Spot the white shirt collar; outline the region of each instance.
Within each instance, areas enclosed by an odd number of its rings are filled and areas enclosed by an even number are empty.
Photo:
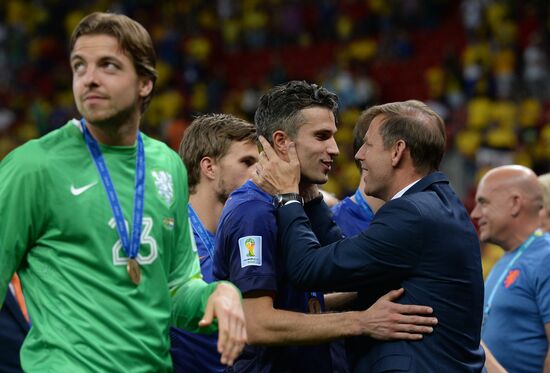
[[[419,179],[415,181],[406,186],[398,192],[391,198],[392,200],[395,199],[399,198],[409,189],[419,181],[422,179]]]

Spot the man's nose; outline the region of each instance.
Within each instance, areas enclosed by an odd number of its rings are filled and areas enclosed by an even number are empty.
[[[359,149],[355,155],[355,159],[360,162],[365,160],[365,149],[364,151],[365,145],[363,144]]]
[[[97,86],[98,84],[98,72],[96,68],[92,66],[88,66],[90,67],[87,67],[83,77],[83,81],[86,86]]]
[[[473,209],[470,214],[470,217],[474,220],[478,220],[480,217],[478,204],[476,203]]]
[[[327,150],[330,155],[334,157],[338,156],[339,154],[339,150],[338,146],[334,137],[332,137],[329,142],[329,145]]]

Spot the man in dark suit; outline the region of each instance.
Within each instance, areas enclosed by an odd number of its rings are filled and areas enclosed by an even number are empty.
[[[22,372],[19,355],[22,344],[29,330],[29,325],[24,316],[19,305],[16,300],[11,291],[8,291],[4,302],[0,310],[0,372],[11,373]]]
[[[318,202],[309,222],[300,203],[288,203],[278,208],[277,215],[280,239],[289,280],[296,285],[311,290],[358,290],[360,307],[368,307],[373,300],[388,289],[405,288],[405,294],[397,302],[405,304],[423,304],[431,306],[439,322],[433,333],[418,341],[396,341],[378,342],[365,338],[357,338],[348,341],[350,359],[354,370],[360,372],[408,371],[413,372],[480,372],[485,359],[480,344],[480,330],[482,318],[483,286],[479,244],[475,230],[464,207],[450,186],[445,175],[437,171],[445,149],[445,128],[442,119],[426,105],[418,101],[406,101],[371,107],[365,113],[370,123],[363,145],[356,155],[365,174],[365,193],[387,202],[376,214],[369,228],[358,235],[321,247],[311,230],[332,230],[336,228],[324,203]],[[266,141],[261,138],[264,149],[255,179],[266,191],[287,196],[299,192],[299,163],[293,143],[289,145],[289,162],[281,161]],[[316,195],[313,190],[306,195]]]

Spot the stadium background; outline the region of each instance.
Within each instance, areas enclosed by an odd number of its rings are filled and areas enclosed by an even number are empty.
[[[145,0],[97,1],[39,0],[0,0],[0,159],[17,146],[63,125],[68,119],[78,116],[73,103],[67,45],[71,30],[84,15],[95,10],[123,13],[139,21],[150,31],[157,50],[159,75],[155,96],[143,120],[142,130],[176,148],[186,127],[197,114],[209,112],[227,112],[251,120],[259,97],[270,86],[292,79],[303,79],[321,84],[337,93],[341,101],[340,123],[337,138],[341,153],[326,189],[341,197],[353,192],[359,178],[351,149],[353,125],[362,109],[373,104],[414,98],[424,100],[447,121],[448,149],[442,167],[468,208],[472,208],[476,182],[486,169],[502,164],[517,163],[533,168],[538,175],[550,171],[550,76],[549,71],[550,3],[544,0],[303,0],[210,0],[163,1]],[[484,247],[484,272],[501,253],[492,247]]]

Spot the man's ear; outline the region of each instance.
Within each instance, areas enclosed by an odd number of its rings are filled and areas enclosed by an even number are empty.
[[[400,139],[393,145],[392,150],[392,166],[395,167],[399,164],[404,157],[407,146],[405,141]]]
[[[278,130],[273,133],[272,137],[273,141],[273,147],[276,152],[282,155],[287,155],[288,153],[288,143],[290,142],[290,138],[288,136],[285,132],[281,130]]]
[[[201,177],[204,177],[210,180],[214,180],[216,172],[215,161],[213,158],[207,156],[202,158],[199,164]]]
[[[516,217],[519,215],[524,201],[521,195],[517,193],[513,193],[510,197],[511,200],[510,213],[512,217]]]
[[[153,83],[151,79],[145,77],[141,77],[139,80],[139,96],[143,98],[143,97],[147,97],[151,92],[153,88]]]

